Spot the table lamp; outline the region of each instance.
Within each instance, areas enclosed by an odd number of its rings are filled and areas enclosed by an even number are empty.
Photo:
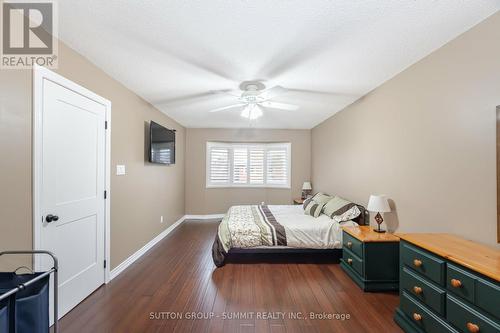
[[[367,210],[371,212],[376,212],[375,220],[378,225],[378,228],[373,231],[381,233],[385,232],[385,230],[380,230],[380,226],[383,221],[382,215],[379,213],[389,212],[391,211],[387,198],[383,195],[371,195],[368,203]]]
[[[312,191],[312,187],[310,182],[305,182],[303,183],[302,192],[302,196],[301,194],[302,199],[306,199],[310,194],[311,196]]]

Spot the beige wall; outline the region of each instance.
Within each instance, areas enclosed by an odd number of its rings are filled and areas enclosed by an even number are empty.
[[[310,179],[310,134],[310,130],[274,130],[252,129],[186,129],[186,214],[214,214],[225,213],[230,206],[240,204],[255,204],[264,201],[269,204],[291,204],[294,197],[300,197],[302,183]],[[291,154],[292,158],[291,173],[291,189],[239,188],[206,188],[206,141],[241,142],[291,142]]]
[[[59,68],[56,72],[106,98],[112,102],[112,136],[111,221],[111,268],[115,267],[166,228],[184,215],[184,167],[185,129],[106,74],[87,60],[60,42],[59,53]],[[24,249],[32,247],[31,156],[31,70],[0,70],[0,245],[0,249]],[[145,162],[145,121],[153,120],[168,127],[177,129],[177,160],[174,166],[151,165]],[[120,176],[113,175],[117,164],[126,164],[127,175]],[[164,216],[164,223],[160,224],[160,215]]]
[[[32,245],[31,204],[31,72],[19,70],[0,70],[0,250],[13,249],[31,249]],[[16,259],[4,257],[0,261],[1,268],[7,263],[17,263]]]
[[[383,193],[392,198],[396,207],[396,213],[389,217],[391,228],[399,227],[398,231],[425,232],[448,232],[489,244],[496,244],[496,164],[495,149],[496,107],[500,102],[500,12],[488,19],[390,80],[363,98],[314,128],[312,132],[312,179],[317,189],[342,195],[365,205],[370,194]]]

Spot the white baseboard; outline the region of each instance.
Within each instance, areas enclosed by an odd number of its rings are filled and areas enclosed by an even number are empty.
[[[110,275],[110,281],[111,281],[142,256],[150,249],[170,233],[184,221],[188,217],[184,216],[180,218],[180,219],[163,231],[149,242],[121,263],[118,266],[111,270]]]
[[[219,219],[223,218],[225,214],[210,214],[208,215],[184,215],[185,219],[199,219],[203,220],[214,219]]]

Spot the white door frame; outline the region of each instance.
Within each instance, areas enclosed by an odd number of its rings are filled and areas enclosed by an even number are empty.
[[[104,280],[107,284],[110,280],[110,187],[111,165],[111,102],[104,98],[56,73],[41,66],[35,65],[33,69],[33,99],[32,152],[33,212],[33,249],[38,250],[41,244],[42,221],[41,204],[42,156],[42,142],[43,138],[42,134],[43,104],[43,81],[47,80],[71,90],[76,93],[91,99],[105,107],[105,117],[107,124],[107,129],[105,132],[105,182],[104,188],[107,193],[107,197],[105,201],[104,246],[106,264]],[[42,260],[35,255],[33,261],[33,266],[35,270],[40,270]]]

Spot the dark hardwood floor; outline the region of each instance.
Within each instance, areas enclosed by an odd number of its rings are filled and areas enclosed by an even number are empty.
[[[398,300],[397,293],[363,293],[347,276],[336,263],[231,263],[216,270],[211,257],[211,248],[218,222],[196,221],[186,221],[135,263],[111,282],[97,290],[61,320],[62,333],[80,332],[283,332],[401,332],[392,319]],[[318,315],[347,314],[351,317],[345,320],[310,318],[311,312]],[[203,319],[185,319],[191,316],[209,316],[213,318]],[[239,314],[247,318],[228,318]],[[303,319],[291,318],[294,314],[299,318],[299,312]]]

